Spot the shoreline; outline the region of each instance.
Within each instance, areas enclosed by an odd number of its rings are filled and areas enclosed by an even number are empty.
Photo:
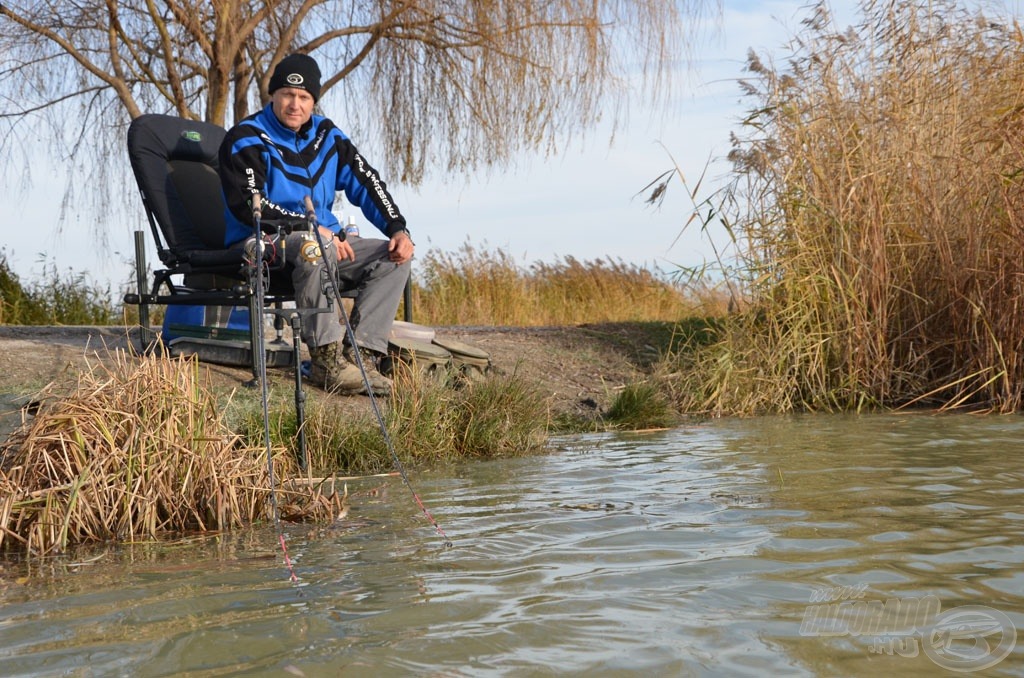
[[[552,413],[591,413],[607,408],[617,393],[628,384],[641,380],[660,356],[659,342],[670,325],[666,323],[600,323],[568,326],[489,327],[485,326],[451,326],[434,328],[438,337],[463,342],[488,353],[493,368],[507,374],[514,374],[536,384],[547,399]],[[0,414],[10,416],[11,403],[21,399],[26,400],[51,383],[71,379],[94,363],[107,361],[117,352],[134,352],[131,339],[137,336],[139,329],[120,326],[38,326],[0,325],[0,374],[4,375],[0,389]],[[252,377],[249,368],[199,363],[214,384],[227,387],[240,386]],[[271,381],[292,379],[292,368],[270,368]],[[355,408],[369,401],[363,396],[346,396]],[[320,391],[316,387],[308,386],[309,391]]]

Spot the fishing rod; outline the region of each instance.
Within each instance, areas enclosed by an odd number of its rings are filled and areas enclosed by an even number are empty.
[[[394,464],[405,484],[422,512],[444,541],[444,547],[452,548],[452,543],[445,532],[424,504],[413,486],[405,468],[398,456],[388,431],[376,398],[371,387],[356,340],[355,333],[344,306],[340,302],[340,296],[336,280],[336,271],[327,256],[325,244],[319,229],[314,206],[311,196],[307,195],[304,199],[306,210],[306,219],[310,230],[314,233],[321,256],[327,270],[332,297],[339,300],[338,306],[345,326],[346,333],[352,346],[356,364],[361,374],[366,392],[386,446]],[[344,241],[344,233],[342,229],[340,239]]]
[[[265,287],[264,258],[265,245],[261,228],[261,196],[257,191],[252,198],[252,213],[254,232],[251,251],[246,247],[250,265],[250,278],[253,291],[250,313],[250,325],[254,336],[252,350],[254,369],[261,388],[261,399],[264,441],[266,446],[266,456],[273,521],[291,582],[299,583],[289,556],[280,517],[277,499],[269,419],[269,399],[268,392],[264,322]]]

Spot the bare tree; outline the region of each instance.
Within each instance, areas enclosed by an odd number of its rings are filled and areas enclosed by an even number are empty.
[[[617,120],[628,97],[638,92],[654,102],[667,91],[667,75],[708,8],[704,0],[24,0],[0,3],[0,102],[0,168],[10,170],[26,137],[39,138],[72,168],[117,156],[127,121],[145,112],[167,112],[229,126],[263,104],[271,67],[290,51],[311,53],[324,67],[324,107],[348,129],[374,136],[373,155],[406,182],[419,183],[428,169],[463,173],[504,163],[522,149],[553,152],[566,136],[590,127],[605,115]]]

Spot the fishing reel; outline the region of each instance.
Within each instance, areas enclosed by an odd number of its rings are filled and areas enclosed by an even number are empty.
[[[277,241],[281,237],[265,234],[259,240],[255,237],[250,237],[244,242],[243,249],[245,253],[245,259],[250,264],[258,260],[262,260],[270,264],[274,263],[277,258]]]

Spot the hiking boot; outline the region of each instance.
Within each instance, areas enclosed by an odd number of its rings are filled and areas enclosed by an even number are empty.
[[[353,395],[365,393],[364,381],[358,368],[345,360],[339,349],[339,344],[337,342],[310,348],[310,372],[308,378],[310,382],[328,391],[346,395]]]
[[[393,385],[392,380],[380,373],[380,355],[368,349],[359,348],[359,356],[374,395],[390,395]],[[351,346],[345,345],[343,355],[346,361],[354,365],[358,364],[355,352]]]

